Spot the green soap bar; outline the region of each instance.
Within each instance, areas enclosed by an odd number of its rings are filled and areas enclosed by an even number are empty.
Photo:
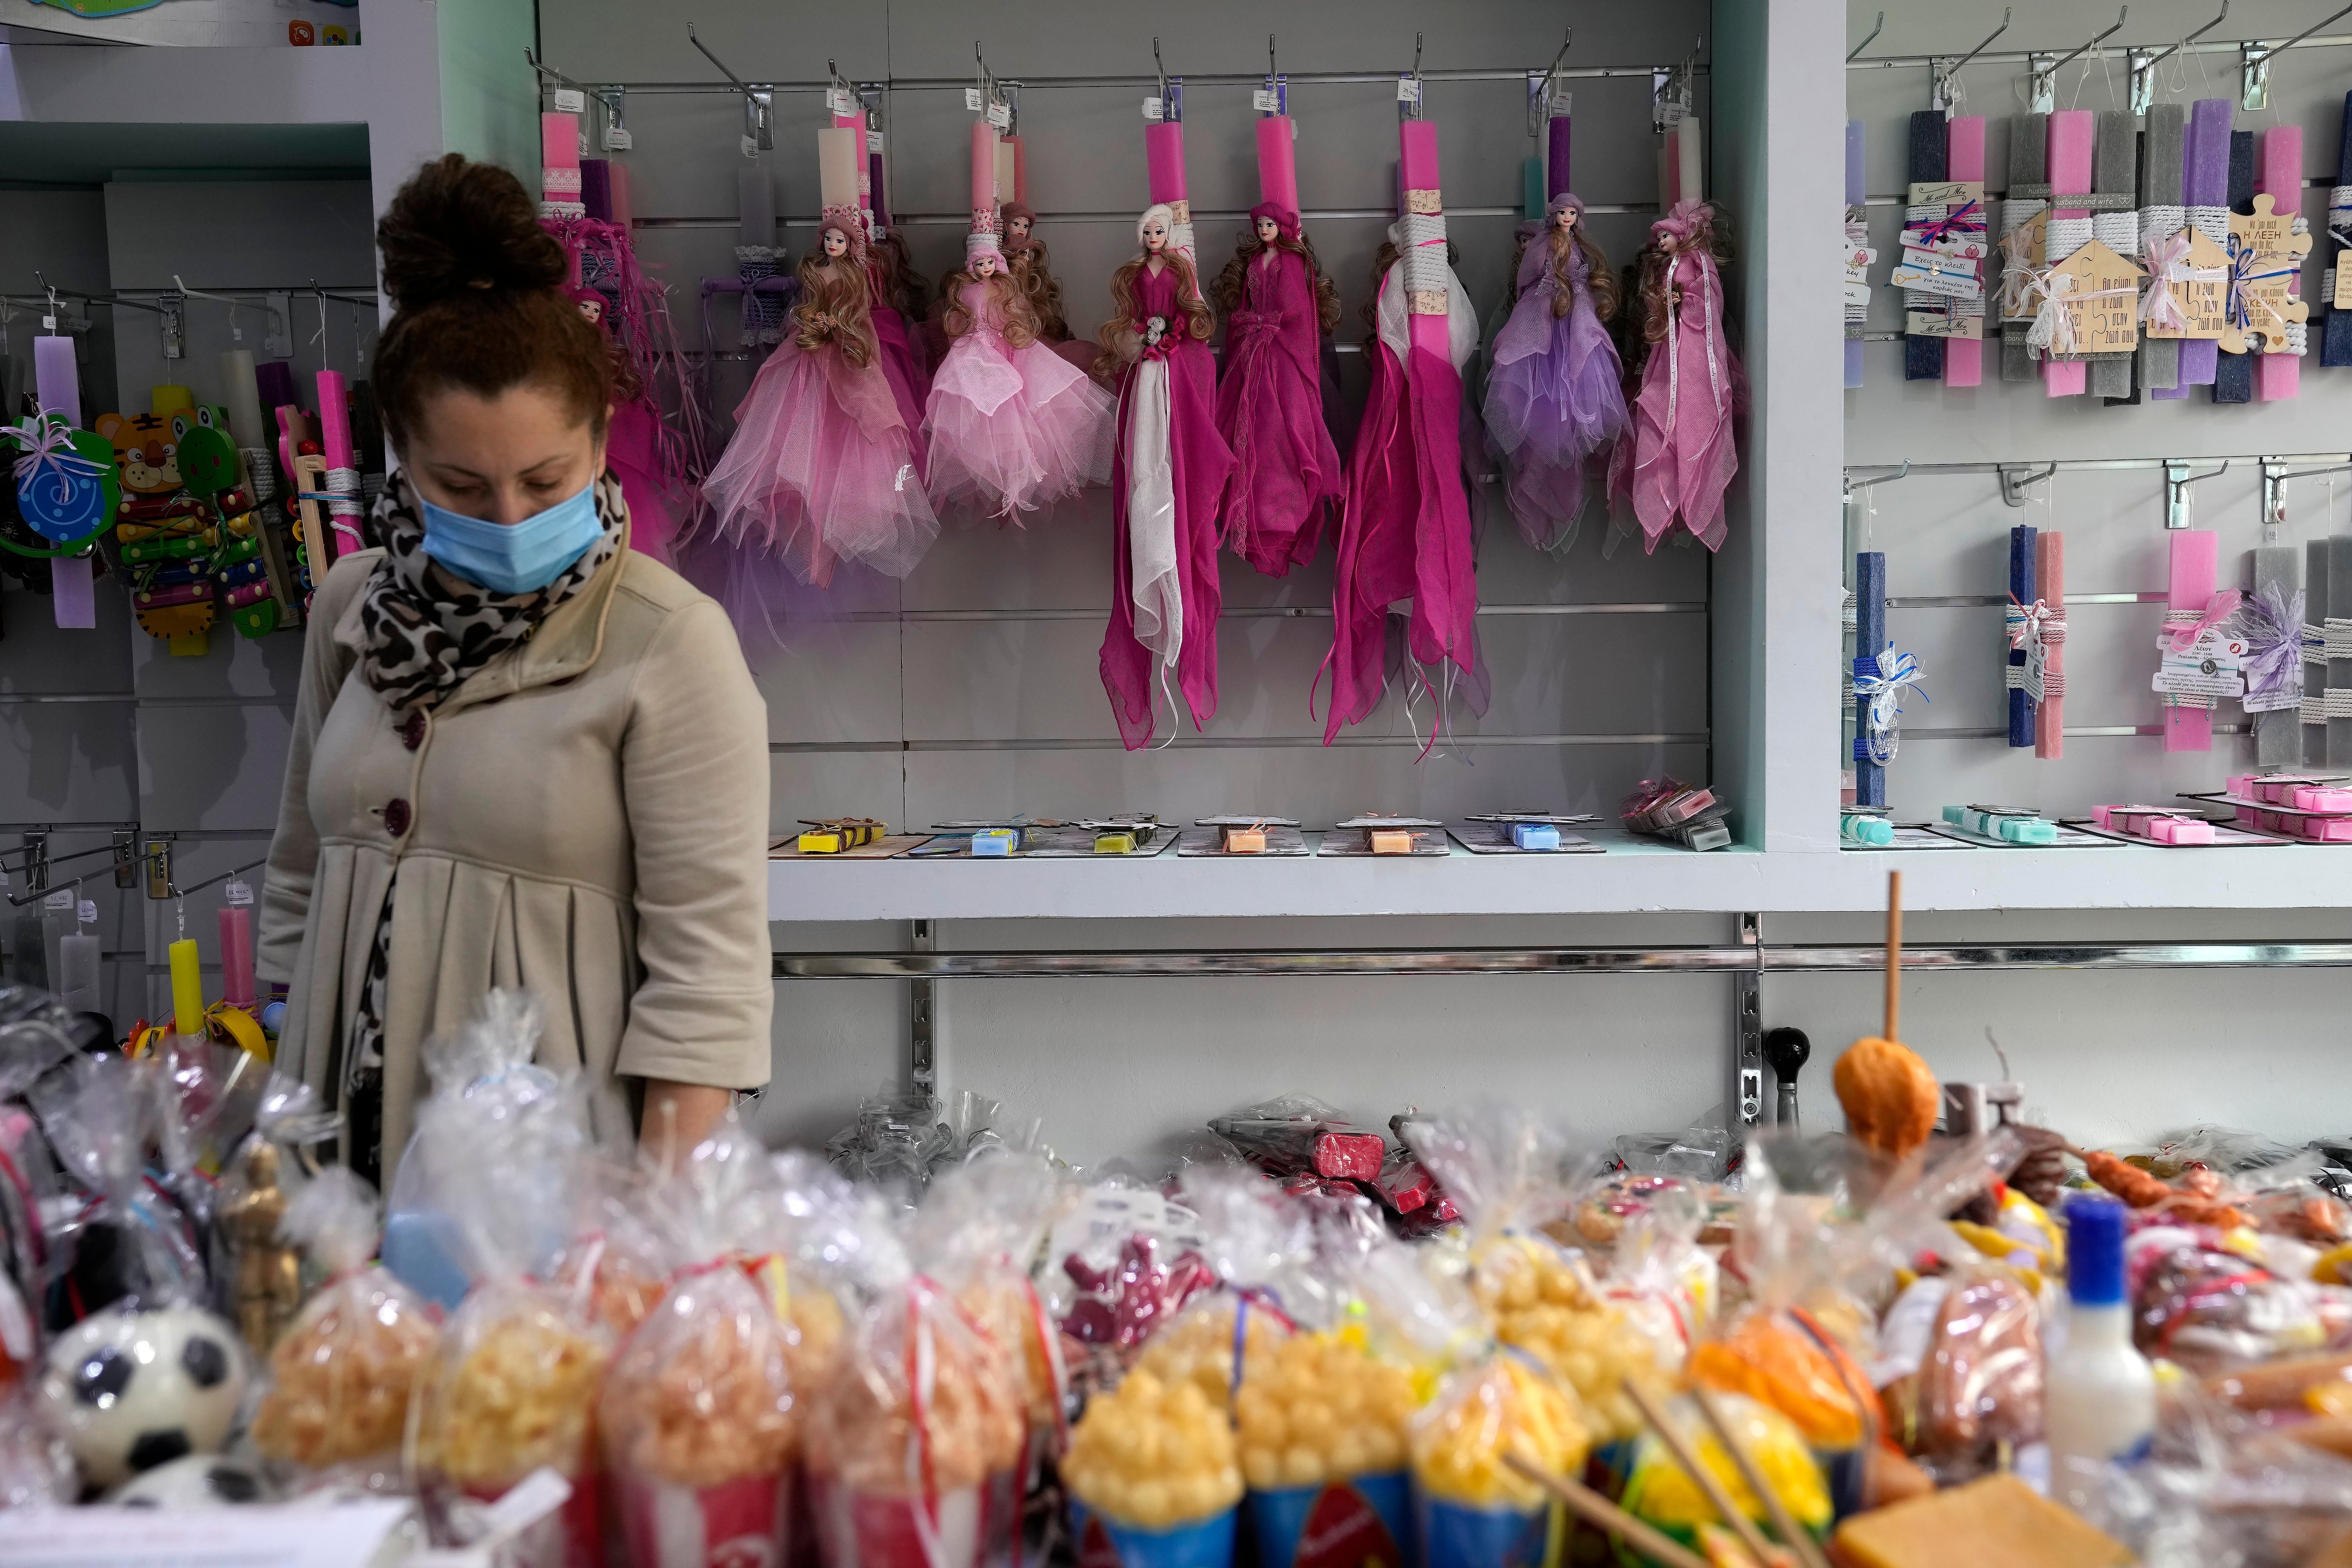
[[[2005,818],[1999,825],[2000,837],[2012,842],[2027,845],[2046,845],[2054,843],[2057,832],[2056,825],[2040,818]]]

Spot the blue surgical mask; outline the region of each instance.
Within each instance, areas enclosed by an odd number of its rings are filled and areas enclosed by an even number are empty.
[[[424,517],[423,548],[427,555],[461,578],[497,594],[510,595],[543,590],[570,566],[602,535],[604,525],[596,511],[593,479],[579,492],[518,523],[509,525],[467,517],[443,509],[418,496]]]

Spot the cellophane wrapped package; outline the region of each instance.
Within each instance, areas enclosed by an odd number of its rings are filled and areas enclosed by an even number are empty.
[[[24,1389],[0,1395],[0,1511],[18,1508],[55,1508],[69,1506],[77,1500],[81,1487],[71,1450],[41,1403]]]
[[[596,1568],[604,1552],[594,1421],[596,1397],[614,1345],[582,1289],[541,1283],[563,1241],[590,1149],[583,1094],[576,1079],[530,1065],[540,1029],[540,1005],[527,993],[491,992],[474,1021],[426,1048],[436,1092],[417,1111],[417,1127],[394,1186],[424,1200],[407,1211],[446,1221],[450,1259],[471,1283],[416,1384],[410,1420],[410,1462],[434,1538],[442,1546],[473,1545],[484,1529],[482,1510],[540,1469],[551,1469],[571,1485],[570,1499],[507,1547],[528,1568]]]
[[[400,1485],[402,1448],[412,1390],[440,1339],[439,1310],[373,1260],[380,1231],[375,1194],[363,1180],[344,1168],[332,1165],[303,1184],[289,1201],[279,1230],[328,1276],[268,1354],[269,1383],[253,1421],[251,1439],[265,1458],[293,1467],[308,1479],[387,1491]]]
[[[1118,1384],[1158,1330],[1174,1319],[1192,1298],[1214,1283],[1214,1273],[1201,1251],[1200,1220],[1190,1209],[1156,1189],[1123,1177],[1090,1183],[1070,1194],[1048,1235],[1040,1289],[1062,1332],[1065,1358],[1075,1393],[1081,1403]]]
[[[793,1281],[788,1265],[751,1255],[747,1240],[766,1205],[761,1189],[774,1179],[764,1151],[732,1114],[675,1170],[658,1173],[642,1196],[649,1230],[669,1239],[672,1281],[647,1314],[622,1340],[604,1380],[598,1424],[629,1562],[637,1568],[702,1568],[710,1562],[791,1562],[794,1530],[793,1475],[801,1447],[806,1399],[793,1365],[800,1337],[793,1317]]]
[[[1309,1174],[1327,1180],[1376,1182],[1381,1176],[1387,1146],[1380,1132],[1349,1122],[1336,1108],[1306,1095],[1286,1095],[1211,1119],[1210,1130],[1233,1142],[1261,1168],[1279,1175]]]
[[[1501,1342],[1525,1352],[1574,1390],[1595,1442],[1628,1441],[1639,1430],[1642,1417],[1622,1386],[1627,1375],[1657,1376],[1657,1351],[1631,1321],[1623,1307],[1605,1297],[1592,1265],[1579,1249],[1560,1244],[1547,1231],[1570,1213],[1572,1184],[1585,1175],[1593,1162],[1575,1157],[1559,1131],[1522,1109],[1493,1105],[1419,1120],[1406,1126],[1412,1145],[1463,1211],[1468,1228],[1472,1289]]]
[[[210,1300],[210,1286],[196,1224],[171,1194],[145,1179],[152,1101],[141,1065],[121,1056],[76,1057],[32,1086],[31,1099],[49,1144],[68,1177],[90,1200],[70,1224],[54,1228],[49,1239],[56,1251],[41,1314],[49,1331],[58,1332],[110,1306],[165,1303],[201,1304]]]
[[[914,1264],[952,1295],[1008,1354],[1021,1391],[1023,1409],[1032,1437],[1054,1454],[1066,1445],[1070,1383],[1058,1330],[1032,1277],[1039,1254],[1066,1196],[1061,1179],[1043,1156],[1001,1150],[979,1152],[962,1165],[937,1174],[912,1222],[908,1244]]]

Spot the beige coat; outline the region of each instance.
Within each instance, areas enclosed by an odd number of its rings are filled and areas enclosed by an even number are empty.
[[[765,710],[723,611],[667,568],[625,548],[528,639],[467,679],[429,715],[412,750],[390,708],[358,675],[361,589],[382,552],[361,551],[336,562],[315,597],[257,951],[258,973],[291,984],[278,1059],[333,1101],[340,1098],[343,1051],[386,889],[397,867],[384,1026],[383,1173],[387,1185],[412,1130],[415,1103],[429,1090],[419,1047],[463,1021],[491,986],[528,986],[546,1007],[539,1062],[585,1073],[598,1137],[627,1135],[632,1113],[621,1079],[654,1078],[743,1089],[769,1079],[772,993],[765,897],[769,776]]]

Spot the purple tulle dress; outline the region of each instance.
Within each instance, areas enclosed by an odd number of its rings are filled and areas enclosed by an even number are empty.
[[[1157,320],[1164,334],[1121,373],[1113,480],[1114,568],[1111,616],[1100,654],[1101,676],[1127,750],[1150,744],[1156,726],[1156,686],[1171,668],[1197,729],[1213,716],[1217,704],[1217,622],[1222,604],[1218,561],[1218,515],[1233,465],[1233,454],[1214,426],[1214,371],[1208,345],[1192,339],[1178,307],[1176,270],[1141,268],[1136,277],[1134,329],[1141,335]]]
[[[1529,239],[1517,274],[1517,297],[1510,317],[1496,337],[1483,405],[1489,447],[1508,469],[1508,501],[1523,537],[1535,549],[1549,551],[1571,544],[1588,496],[1588,469],[1611,448],[1625,430],[1628,414],[1622,388],[1622,364],[1614,345],[1597,316],[1587,289],[1587,264],[1582,254],[1572,249],[1569,259],[1571,303],[1565,316],[1554,313],[1560,285],[1551,269],[1549,232],[1538,232]]]
[[[853,365],[835,342],[805,351],[789,336],[761,366],[736,415],[737,432],[703,485],[703,497],[718,532],[741,551],[779,558],[803,582],[823,585],[843,561],[861,563],[898,577],[909,572],[937,535],[938,524],[917,468],[913,438],[880,364]]]
[[[1325,420],[1319,374],[1319,325],[1316,295],[1302,255],[1276,249],[1271,268],[1261,256],[1249,261],[1241,301],[1229,319],[1215,426],[1234,454],[1234,468],[1224,508],[1224,542],[1261,574],[1277,578],[1315,554],[1325,527],[1345,497],[1345,472]]]
[[[1108,484],[1112,476],[1116,404],[1110,395],[1041,342],[1010,349],[1003,334],[1003,310],[983,282],[963,286],[960,302],[973,325],[953,342],[932,383],[925,425],[929,458],[928,490],[935,506],[1006,518],[1074,497],[1087,484]]]

